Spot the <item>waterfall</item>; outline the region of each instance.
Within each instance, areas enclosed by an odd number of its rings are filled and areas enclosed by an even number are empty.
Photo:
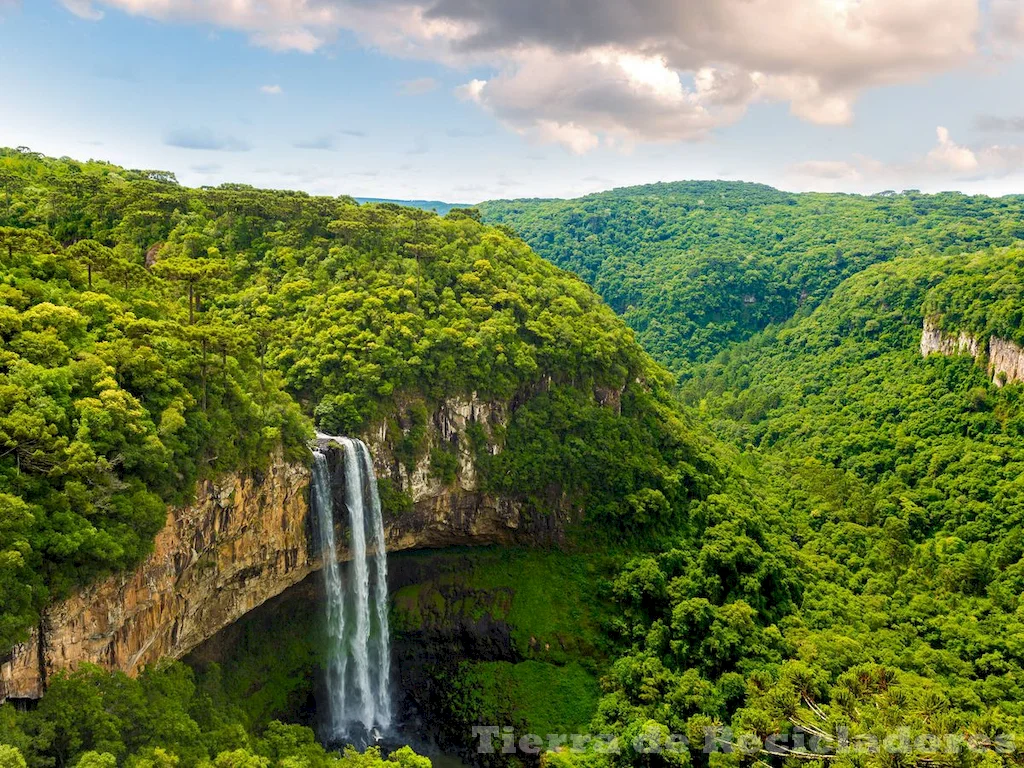
[[[339,563],[334,524],[334,499],[327,456],[323,448],[315,448],[312,490],[313,507],[318,531],[318,545],[323,555],[327,629],[329,646],[326,676],[327,705],[323,721],[328,741],[340,741],[351,734],[353,727],[360,726],[369,735],[375,730],[386,732],[391,723],[390,664],[390,642],[388,618],[387,563],[381,506],[371,456],[367,447],[359,440],[317,434],[320,440],[334,442],[341,448],[344,483],[344,503],[348,518],[350,563],[345,574]]]

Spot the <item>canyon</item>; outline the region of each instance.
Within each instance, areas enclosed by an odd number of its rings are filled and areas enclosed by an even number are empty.
[[[322,567],[322,559],[312,536],[309,505],[310,463],[287,459],[279,453],[262,469],[230,473],[199,483],[192,504],[168,510],[167,523],[157,537],[152,552],[135,570],[111,576],[49,606],[28,639],[0,660],[0,700],[40,698],[52,674],[87,662],[132,675],[163,657],[179,658],[270,599],[297,584]],[[411,503],[402,513],[385,515],[385,538],[388,551],[494,544],[531,544],[558,540],[565,521],[558,515],[538,515],[513,499],[497,497],[481,489],[466,430],[479,424],[492,452],[500,449],[491,438],[494,428],[506,423],[509,404],[483,402],[475,396],[445,399],[430,412],[423,444],[411,466],[396,458],[396,446],[405,434],[400,420],[379,423],[363,437],[372,451],[377,476],[390,480]],[[455,481],[446,483],[431,475],[430,450],[443,444],[459,458]],[[339,559],[348,560],[346,531],[339,531]]]

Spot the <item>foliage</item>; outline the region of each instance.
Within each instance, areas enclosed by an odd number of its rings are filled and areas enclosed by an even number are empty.
[[[635,559],[613,584],[623,614],[618,632],[631,649],[612,665],[592,728],[628,736],[651,724],[691,737],[690,759],[713,765],[725,755],[703,755],[704,731],[725,725],[756,736],[763,751],[737,760],[778,760],[763,750],[766,735],[798,731],[834,750],[846,738],[905,739],[905,754],[879,752],[836,758],[866,765],[914,764],[996,765],[1019,761],[1019,754],[999,746],[1024,726],[1024,659],[1012,639],[1020,634],[1021,491],[1024,457],[1020,444],[1020,384],[996,388],[981,357],[933,355],[922,359],[919,346],[925,316],[934,317],[955,337],[962,331],[978,338],[982,349],[993,331],[1016,337],[1022,252],[1003,249],[966,256],[916,256],[873,266],[842,283],[816,311],[732,348],[698,370],[682,393],[725,440],[733,443],[730,483],[693,510],[699,536],[666,551]],[[815,761],[819,757],[806,751],[788,759]]]
[[[675,372],[689,375],[695,362],[706,361],[731,344],[820,304],[841,281],[876,263],[919,253],[957,253],[993,246],[1007,246],[1024,237],[1024,196],[972,197],[953,192],[931,195],[912,192],[871,195],[791,194],[758,184],[697,181],[658,184],[618,189],[573,200],[518,200],[489,202],[479,206],[486,221],[509,225],[546,259],[581,276],[629,323],[648,352]]]
[[[631,333],[584,283],[536,257],[524,243],[480,223],[476,211],[452,210],[446,218],[411,208],[232,185],[195,190],[179,186],[170,174],[43,157],[23,150],[0,150],[5,192],[0,218],[0,511],[0,650],[23,638],[45,602],[109,572],[131,566],[147,553],[170,505],[187,500],[197,479],[222,471],[261,465],[281,446],[294,458],[302,455],[312,416],[326,432],[355,434],[385,423],[396,438],[396,456],[411,469],[424,454],[430,410],[442,399],[471,394],[521,405],[508,445],[484,482],[545,512],[571,504],[572,510],[634,532],[665,525],[705,492],[715,471],[689,426],[676,416],[665,376],[638,347]],[[579,454],[567,473],[554,461],[540,466],[524,453],[542,444],[553,450],[572,433],[607,448]],[[536,416],[546,405],[532,403],[550,387],[558,391],[560,435]],[[614,451],[646,446],[643,458],[608,478]],[[452,483],[455,456],[436,449],[428,458],[438,478]],[[391,513],[409,508],[404,488],[382,489]],[[629,406],[620,413],[596,405],[601,392],[617,392]]]
[[[50,768],[68,766],[79,768],[194,768],[430,768],[430,761],[404,746],[384,759],[375,747],[361,754],[350,748],[341,753],[327,751],[316,740],[310,728],[273,721],[253,734],[233,718],[233,712],[219,709],[205,693],[196,687],[191,670],[179,662],[168,662],[147,670],[136,680],[86,664],[72,673],[58,673],[37,709],[18,713],[9,704],[0,706],[0,720],[6,727],[0,731],[0,766],[7,768]]]

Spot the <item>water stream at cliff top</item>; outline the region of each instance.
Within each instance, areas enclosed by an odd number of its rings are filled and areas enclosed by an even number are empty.
[[[325,685],[327,700],[323,720],[326,740],[340,742],[353,736],[353,731],[362,729],[363,735],[375,740],[387,733],[392,721],[390,681],[390,637],[388,620],[387,562],[381,506],[371,456],[365,444],[352,438],[318,435],[318,439],[336,443],[341,448],[344,483],[344,503],[348,518],[350,561],[346,569],[339,563],[334,521],[334,497],[326,448],[315,448],[311,494],[320,550],[324,560],[323,572],[326,596],[326,619],[329,645]]]

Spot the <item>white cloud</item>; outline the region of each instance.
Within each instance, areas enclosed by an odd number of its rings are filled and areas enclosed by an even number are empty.
[[[253,43],[281,52],[294,50],[306,53],[314,53],[326,43],[326,38],[310,30],[300,28],[255,32],[252,36]]]
[[[270,95],[279,95],[283,94],[283,89],[280,85],[274,84],[269,84],[261,86],[260,91],[265,94]]]
[[[978,158],[973,150],[967,147],[956,144],[950,137],[949,132],[945,127],[939,126],[936,130],[938,143],[928,154],[925,159],[926,166],[936,172],[951,172],[957,175],[977,172],[979,165]]]
[[[849,124],[859,96],[868,88],[907,82],[962,67],[983,54],[981,43],[997,33],[1002,47],[1024,40],[1021,0],[635,0],[514,0],[96,0],[61,0],[75,13],[96,15],[102,7],[160,20],[204,23],[245,33],[256,44],[279,50],[317,51],[345,31],[388,53],[457,66],[487,67],[493,73],[463,92],[513,130],[559,142],[575,151],[604,144],[628,145],[632,141],[695,140],[742,117],[745,108],[756,101],[785,102],[800,119],[826,125]]]
[[[591,131],[573,123],[562,123],[546,120],[538,120],[530,127],[522,129],[526,134],[531,135],[541,143],[557,143],[563,145],[575,154],[583,154],[596,148],[600,142],[599,138]]]
[[[62,4],[72,13],[81,18],[92,21],[100,21],[104,16],[103,12],[95,8],[89,0],[61,0]]]
[[[603,142],[611,146],[629,146],[632,141],[654,142],[704,138],[713,128],[736,121],[743,113],[743,105],[719,104],[718,92],[714,72],[702,73],[702,87],[685,87],[679,73],[669,68],[661,57],[647,57],[603,49],[568,56],[536,49],[521,53],[517,65],[488,80],[473,80],[462,87],[460,94],[476,102],[511,129],[545,143],[559,143],[576,153],[594,150]]]
[[[970,147],[956,142],[945,127],[939,126],[936,130],[936,144],[924,155],[901,162],[885,163],[866,156],[856,156],[849,161],[837,160],[815,160],[798,163],[789,168],[790,175],[800,180],[817,180],[825,182],[869,182],[879,185],[897,187],[915,187],[932,182],[960,182],[1004,177],[1024,170],[1024,146],[991,144]]]
[[[834,180],[853,180],[858,181],[862,178],[862,174],[854,164],[846,161],[818,161],[812,160],[795,164],[790,169],[791,173],[798,176]]]

